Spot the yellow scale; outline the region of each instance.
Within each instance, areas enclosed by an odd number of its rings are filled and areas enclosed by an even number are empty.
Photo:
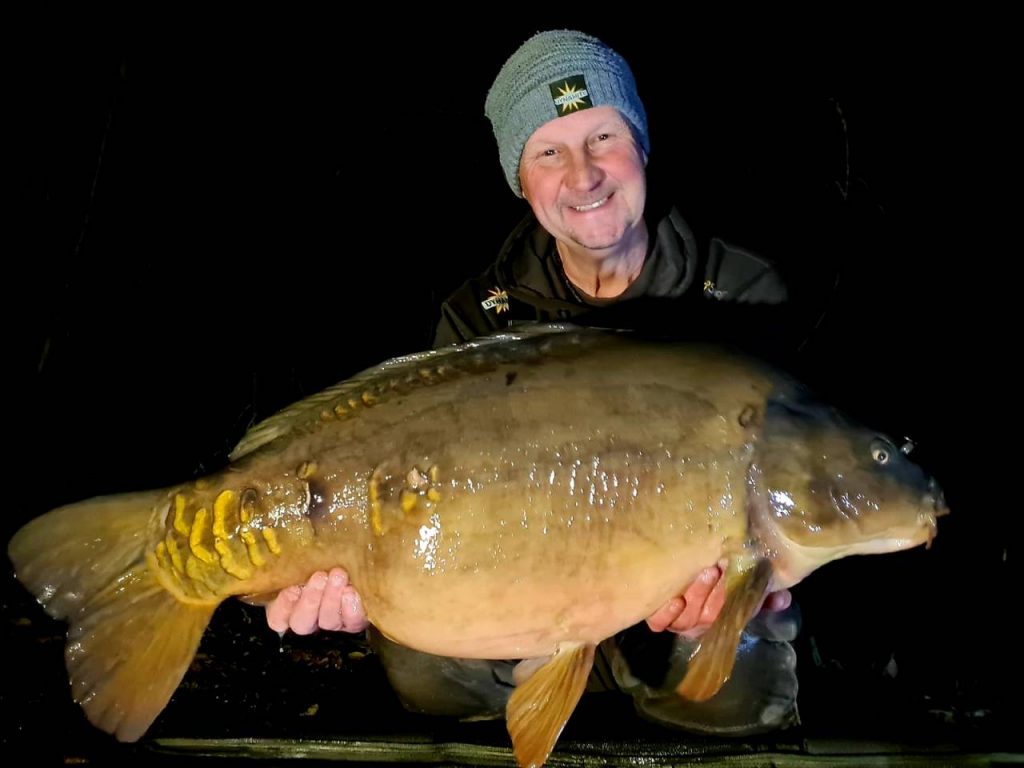
[[[255,512],[255,491],[248,489],[240,496],[235,490],[227,489],[220,492],[213,501],[212,520],[208,507],[192,499],[194,505],[184,493],[175,493],[173,500],[173,521],[163,541],[156,544],[155,555],[160,568],[171,573],[186,592],[194,592],[200,597],[216,594],[218,590],[211,582],[210,565],[242,581],[252,576],[253,570],[266,564],[265,551],[278,556],[281,550],[275,531],[270,527],[261,528],[259,538],[250,526]],[[303,467],[310,475],[316,469],[314,465]],[[183,575],[192,581],[191,589],[184,583]],[[199,506],[189,520],[190,506]],[[198,482],[195,490],[204,490]]]

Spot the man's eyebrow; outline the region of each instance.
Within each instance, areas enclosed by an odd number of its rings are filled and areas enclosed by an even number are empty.
[[[614,131],[629,131],[628,126],[624,120],[609,117],[609,118],[597,124],[589,131],[587,135],[591,135]]]
[[[530,137],[524,145],[524,149],[529,147],[542,146],[559,145],[565,143],[564,140]]]
[[[611,118],[596,125],[586,133],[587,137],[612,130],[619,131],[628,131],[629,129],[624,121]],[[524,148],[537,145],[560,145],[566,143],[564,139],[546,138],[542,138],[531,136],[524,145]]]

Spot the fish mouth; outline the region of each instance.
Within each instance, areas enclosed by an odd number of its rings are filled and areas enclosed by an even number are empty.
[[[928,489],[921,500],[927,510],[921,514],[921,524],[927,528],[927,539],[925,543],[926,549],[930,549],[932,541],[937,533],[937,518],[950,514],[943,492],[935,480],[931,479],[928,485]]]
[[[928,489],[924,495],[922,500],[924,504],[932,509],[936,518],[950,514],[950,511],[946,503],[944,493],[933,478],[928,483]]]

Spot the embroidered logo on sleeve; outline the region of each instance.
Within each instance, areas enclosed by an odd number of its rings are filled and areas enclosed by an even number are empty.
[[[703,293],[706,298],[722,299],[726,297],[727,292],[717,288],[712,280],[706,279],[703,285]]]
[[[488,289],[489,297],[480,303],[485,310],[494,309],[497,315],[509,310],[509,300],[506,290]]]
[[[594,107],[584,77],[580,74],[549,84],[554,105],[559,115],[563,115],[571,112]]]

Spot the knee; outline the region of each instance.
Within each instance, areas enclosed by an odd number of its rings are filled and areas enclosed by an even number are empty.
[[[507,662],[496,662],[474,659],[460,659],[438,656],[413,650],[389,640],[376,631],[370,630],[370,645],[379,658],[392,688],[403,706],[409,711],[421,714],[448,716],[466,719],[486,719],[504,716],[507,701],[513,689],[511,682],[511,665]]]

